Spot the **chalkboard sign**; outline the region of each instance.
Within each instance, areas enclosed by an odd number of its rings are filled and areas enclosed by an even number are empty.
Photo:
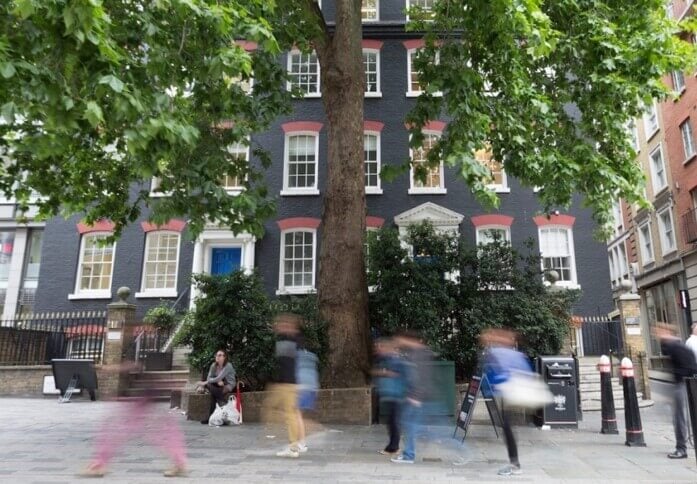
[[[464,431],[463,441],[465,440],[469,426],[471,422],[473,413],[480,393],[484,399],[491,421],[498,438],[497,426],[502,426],[502,418],[493,395],[492,389],[485,374],[479,364],[476,369],[470,380],[468,388],[463,398],[460,411],[457,416],[456,426],[453,437],[455,437],[458,427]]]

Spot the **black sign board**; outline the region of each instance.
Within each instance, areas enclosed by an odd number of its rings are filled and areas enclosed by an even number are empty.
[[[493,426],[498,438],[497,426],[502,427],[502,417],[500,413],[490,384],[480,365],[477,365],[477,368],[472,376],[466,393],[463,398],[460,411],[457,416],[456,427],[453,436],[454,438],[458,428],[462,429],[464,433],[462,440],[464,441],[467,435],[468,428],[471,422],[473,413],[480,394],[483,398]]]

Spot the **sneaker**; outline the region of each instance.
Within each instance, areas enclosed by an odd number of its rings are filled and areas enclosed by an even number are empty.
[[[296,450],[291,448],[287,448],[287,449],[280,451],[276,453],[276,456],[280,457],[284,457],[295,458],[299,457],[299,452]]]
[[[297,448],[297,452],[300,453],[305,453],[308,451],[308,447],[304,444],[298,444]]]
[[[666,456],[670,459],[682,459],[687,458],[687,454],[686,451],[676,450]]]
[[[498,472],[498,475],[506,476],[513,475],[518,475],[522,474],[522,471],[519,465],[517,466],[512,464],[508,464],[500,469]]]
[[[90,478],[88,477],[99,478],[103,477],[106,473],[106,467],[103,465],[94,463],[89,465],[77,475],[80,477],[85,477]]]
[[[176,466],[172,468],[167,470],[162,474],[166,477],[184,477],[188,475],[188,472],[185,466]]]
[[[415,459],[411,459],[407,458],[403,455],[400,455],[396,457],[391,459],[391,462],[395,463],[404,464],[413,464]]]

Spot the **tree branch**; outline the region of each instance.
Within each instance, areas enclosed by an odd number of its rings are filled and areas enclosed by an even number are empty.
[[[332,37],[329,31],[326,21],[319,5],[316,0],[301,0],[301,8],[311,19],[316,21],[321,30],[315,38],[311,39],[311,43],[312,43],[319,56],[323,56],[326,52],[327,47],[332,42]]]

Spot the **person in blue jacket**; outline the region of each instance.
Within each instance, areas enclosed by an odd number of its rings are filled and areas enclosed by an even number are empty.
[[[375,384],[381,406],[385,408],[387,413],[387,424],[389,439],[387,446],[378,452],[384,455],[395,455],[399,453],[400,433],[400,411],[406,392],[406,368],[394,340],[388,339],[382,339],[375,342],[375,352],[376,360],[373,374],[376,379]]]

